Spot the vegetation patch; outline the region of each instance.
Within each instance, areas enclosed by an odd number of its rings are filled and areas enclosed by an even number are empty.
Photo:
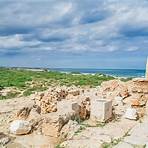
[[[19,69],[11,68],[0,68],[0,90],[3,90],[4,88],[11,87],[17,88],[20,91],[22,91],[24,96],[27,96],[32,94],[35,92],[43,91],[47,89],[50,86],[62,85],[71,86],[73,85],[78,86],[86,86],[95,87],[99,85],[104,81],[106,81],[114,79],[114,77],[100,74],[94,74],[96,75],[88,74],[81,74],[78,72],[67,73],[63,73],[55,71],[35,71]],[[12,98],[12,96],[17,96],[14,94],[10,94],[7,96],[0,96],[1,99]]]
[[[74,135],[78,135],[80,133],[87,128],[83,126],[79,126],[81,127],[76,131]]]
[[[10,99],[13,98],[17,97],[20,93],[18,92],[8,92],[7,95],[3,96],[4,95],[0,95],[0,100]]]

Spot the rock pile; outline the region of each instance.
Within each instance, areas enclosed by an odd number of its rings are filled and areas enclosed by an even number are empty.
[[[144,106],[146,105],[148,98],[148,81],[144,79],[133,79],[133,80],[126,82],[122,82],[119,80],[113,80],[105,82],[104,81],[101,85],[100,92],[102,96],[104,99],[108,99],[113,100],[113,105],[115,109],[116,114],[121,114],[121,115],[125,113],[126,112],[126,108],[130,107],[135,108],[139,116],[140,117],[144,115]]]
[[[139,106],[144,106],[146,103],[148,99],[148,81],[147,81],[144,79],[134,79],[131,81],[127,82],[128,89],[130,94],[130,98],[127,98],[126,101],[128,100],[132,101],[130,102],[132,106],[137,106],[141,107]]]
[[[16,119],[11,123],[10,128],[11,133],[18,135],[24,134],[28,134],[30,132],[35,132],[41,135],[48,136],[59,137],[57,136],[65,137],[66,134],[68,138],[72,138],[74,132],[80,128],[76,121],[79,120],[84,120],[89,119],[92,112],[94,111],[96,118],[97,116],[106,121],[112,117],[112,105],[114,110],[115,114],[123,116],[128,119],[137,120],[137,117],[141,117],[144,113],[144,111],[148,98],[148,81],[139,79],[135,79],[128,82],[123,82],[119,80],[113,80],[102,83],[100,87],[96,88],[87,88],[83,89],[78,87],[64,87],[66,86],[61,87],[59,86],[55,88],[50,88],[46,91],[42,93],[36,93],[34,100],[34,105],[30,107],[25,107],[20,110],[17,114]],[[92,106],[92,102],[96,102],[98,100],[103,102],[94,103]],[[101,110],[103,111],[101,114]]]
[[[35,105],[40,106],[41,108],[41,112],[43,113],[47,113],[56,112],[57,110],[57,102],[62,100],[65,99],[72,99],[79,95],[80,95],[80,90],[78,88],[76,89],[72,87],[71,88],[63,87],[59,87],[55,88],[52,88],[47,91],[44,93],[36,94],[35,99]]]
[[[119,80],[110,80],[112,81],[103,82],[101,85],[100,91],[105,99],[106,98],[113,100],[115,97],[119,96],[117,97],[122,97],[123,99],[129,96],[128,88],[127,87],[126,83],[123,82]]]

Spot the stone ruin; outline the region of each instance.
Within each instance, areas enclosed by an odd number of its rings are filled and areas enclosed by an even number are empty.
[[[114,117],[113,115],[123,116],[126,112],[126,108],[129,112],[129,108],[136,109],[136,113],[140,117],[144,116],[147,102],[148,98],[148,81],[145,79],[134,79],[130,81],[126,82],[121,81],[116,79],[111,81],[103,82],[100,87],[96,88],[83,89],[78,87],[65,87],[49,88],[49,90],[41,93],[36,93],[34,100],[34,105],[31,107],[25,107],[17,113],[16,119],[28,120],[33,123],[34,129],[41,130],[45,134],[49,133],[43,128],[48,127],[52,132],[52,130],[58,135],[64,125],[70,120],[87,120],[89,119],[93,121],[105,122]]]
[[[77,125],[76,121],[81,120],[91,120],[95,122],[105,122],[118,116],[120,118],[124,117],[132,120],[136,120],[142,117],[147,113],[148,89],[148,64],[147,62],[146,78],[138,78],[131,80],[127,82],[123,82],[120,80],[116,79],[108,81],[102,83],[100,87],[94,88],[83,88],[72,86],[73,87],[59,86],[50,89],[44,92],[35,94],[34,101],[34,105],[30,107],[25,107],[18,112],[16,118],[17,125],[24,126],[27,131],[23,131],[22,129],[16,130],[16,128],[10,127],[13,129],[13,133],[15,134],[19,133],[19,135],[29,132],[39,133],[42,135],[59,137],[59,135],[63,137],[63,133],[65,134],[66,129],[68,135],[68,130],[72,129],[75,130],[75,124]],[[74,120],[76,123],[70,127],[69,126],[71,120]],[[30,125],[33,128],[30,131]],[[15,123],[13,121],[13,126]],[[69,135],[70,137],[73,135]],[[27,121],[29,122],[22,122]]]
[[[69,122],[69,120],[75,120],[77,121],[82,120],[89,119],[90,115],[90,97],[89,90],[85,90],[81,88],[75,87],[68,87],[62,86],[64,87],[48,88],[50,89],[44,92],[35,94],[34,101],[34,105],[29,107],[25,107],[18,111],[15,118],[16,120],[17,128],[19,123],[21,127],[22,126],[25,125],[24,128],[27,129],[26,127],[26,121],[25,124],[22,122],[28,120],[31,123],[33,130],[36,133],[40,133],[44,135],[50,136],[51,135],[57,137],[58,137],[63,126]],[[20,135],[25,133],[29,131],[24,131],[19,129],[20,130],[14,132],[14,130],[13,129],[12,133]],[[21,122],[17,121],[21,119]],[[30,130],[30,124],[29,126],[28,124],[29,128]],[[15,123],[16,122],[12,123],[14,125]]]

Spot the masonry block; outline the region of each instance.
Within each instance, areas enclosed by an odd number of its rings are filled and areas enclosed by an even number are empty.
[[[96,100],[91,100],[91,104],[90,115],[91,120],[99,121],[100,122],[104,122],[112,117],[112,101],[103,99],[94,99]]]

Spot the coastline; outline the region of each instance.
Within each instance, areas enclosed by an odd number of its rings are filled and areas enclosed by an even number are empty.
[[[117,78],[134,78],[138,77],[143,78],[145,75],[145,70],[143,69],[97,69],[81,68],[42,68],[36,67],[38,68],[34,67],[30,68],[31,67],[0,67],[3,68],[13,69],[20,70],[24,70],[35,71],[39,72],[46,71],[53,72],[51,71],[57,72],[69,74],[78,75],[82,74],[85,75],[93,75],[100,74],[108,76],[111,76]]]

